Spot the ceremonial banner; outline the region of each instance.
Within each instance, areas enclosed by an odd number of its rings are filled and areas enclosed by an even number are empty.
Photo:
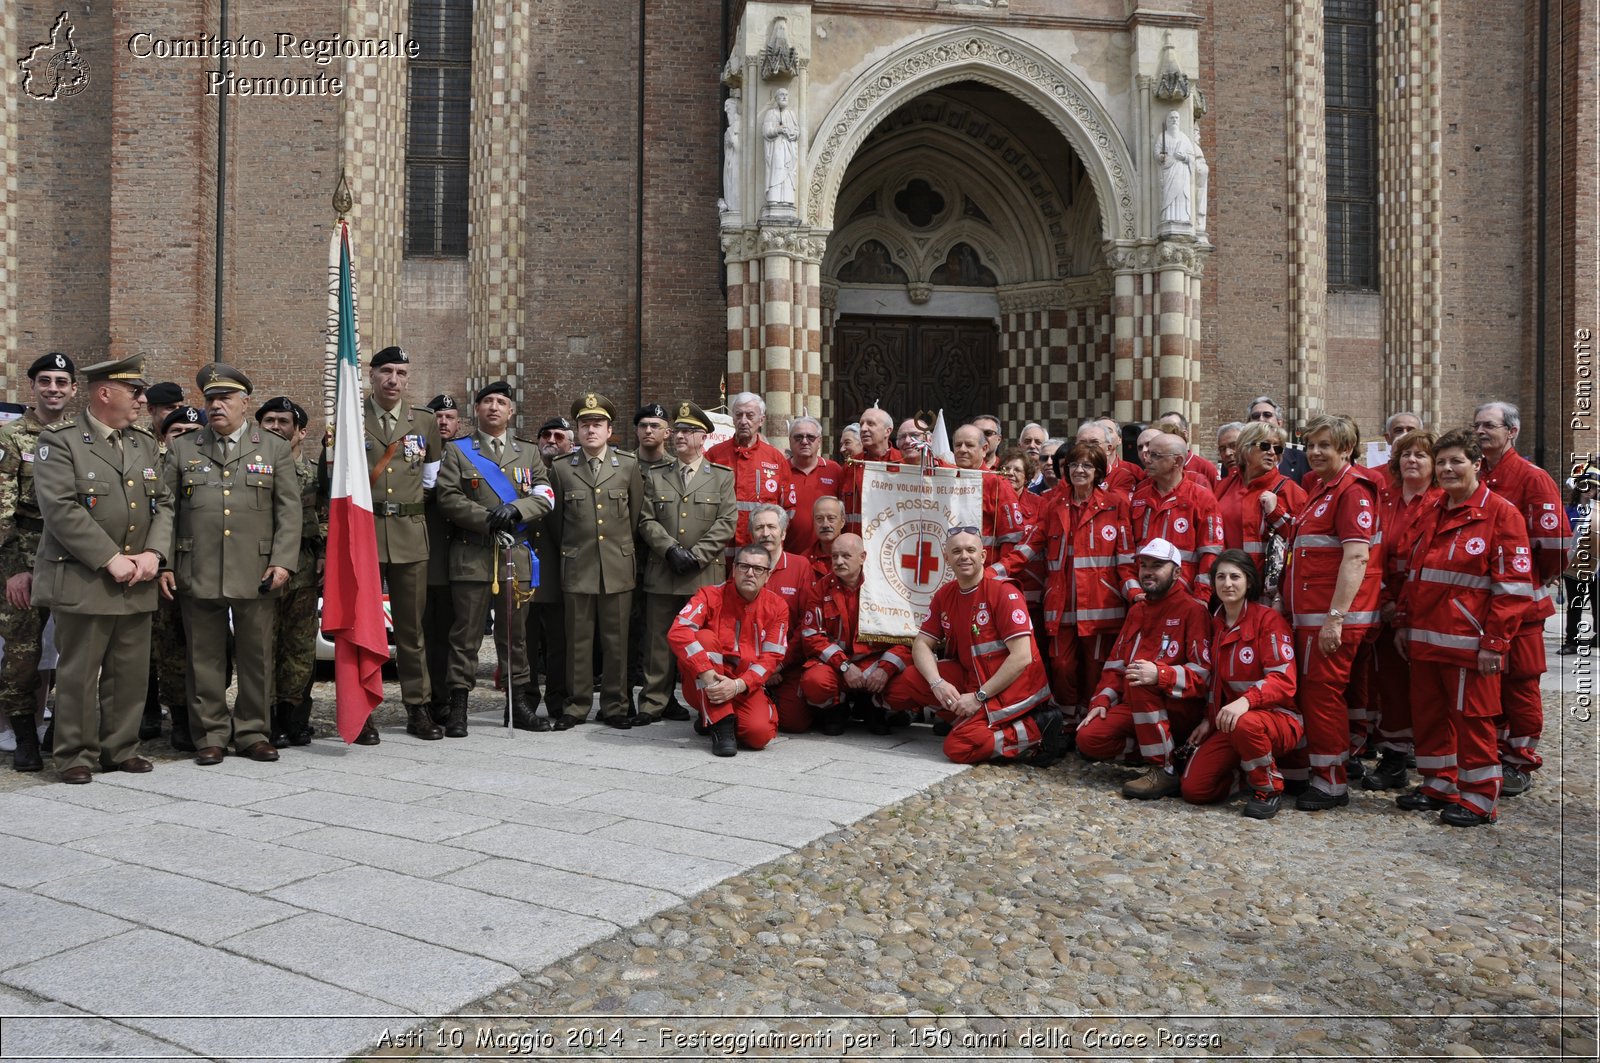
[[[867,641],[910,643],[925,618],[933,592],[950,576],[941,553],[949,527],[982,527],[982,471],[937,467],[925,474],[918,465],[865,461],[863,474],[862,515],[867,557],[860,600],[860,636]]]

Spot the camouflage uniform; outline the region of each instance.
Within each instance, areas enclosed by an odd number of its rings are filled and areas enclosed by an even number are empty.
[[[318,469],[309,459],[295,458],[294,469],[301,488],[302,510],[301,546],[296,569],[282,590],[277,605],[274,626],[275,665],[273,703],[292,739],[302,736],[309,730],[309,693],[314,674],[321,580],[317,570],[326,537],[325,513],[318,490]],[[275,734],[280,721],[274,720]]]
[[[43,525],[35,494],[33,461],[40,434],[44,427],[30,408],[23,417],[0,429],[0,582],[21,572],[32,572]],[[38,705],[40,642],[49,611],[37,608],[15,609],[0,595],[0,634],[4,639],[4,651],[0,666],[0,708],[8,717],[26,717],[30,728]]]

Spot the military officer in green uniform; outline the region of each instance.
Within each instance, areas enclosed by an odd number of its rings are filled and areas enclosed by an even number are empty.
[[[151,643],[151,686],[156,689],[157,704],[153,715],[148,696],[140,733],[142,738],[159,736],[159,708],[167,706],[171,727],[169,741],[174,751],[194,753],[197,749],[190,731],[187,686],[187,645],[179,601],[162,597],[158,601],[152,624]],[[198,431],[204,427],[207,419],[203,411],[192,406],[180,405],[172,409],[157,427],[157,438],[161,451],[162,471],[169,459],[172,442],[179,436]]]
[[[22,417],[0,428],[0,577],[5,583],[5,601],[0,604],[0,635],[4,640],[4,652],[0,659],[0,704],[17,738],[13,767],[18,772],[37,772],[43,767],[35,722],[40,690],[39,662],[41,637],[49,612],[34,606],[32,599],[33,567],[43,528],[34,482],[35,451],[42,431],[61,420],[77,391],[74,365],[70,358],[56,351],[37,358],[27,370],[34,401]]]
[[[576,426],[578,449],[551,464],[551,483],[555,496],[554,531],[560,543],[568,664],[575,681],[558,727],[565,729],[587,719],[592,703],[591,687],[585,680],[594,674],[597,628],[602,662],[600,721],[617,728],[630,728],[630,692],[627,683],[629,605],[637,579],[635,533],[645,512],[643,483],[637,459],[608,445],[616,412],[614,403],[602,394],[590,391],[572,405],[571,414]]]
[[[640,534],[649,551],[644,573],[646,646],[645,651],[645,684],[641,693],[635,727],[662,718],[689,719],[687,710],[671,700],[677,676],[676,662],[666,637],[674,617],[698,588],[721,584],[725,578],[724,549],[733,537],[737,511],[732,470],[704,459],[704,442],[712,423],[708,414],[693,402],[676,403],[672,424],[673,465],[650,471],[645,487],[652,514],[641,525]]]
[[[638,408],[633,419],[636,447],[633,453],[639,462],[641,473],[646,479],[653,470],[670,466],[676,461],[670,448],[671,426],[666,408],[661,403],[649,403]],[[631,601],[629,623],[629,687],[642,686],[644,649],[647,640],[644,625],[644,594],[636,589]],[[638,576],[641,581],[649,550],[640,541],[636,553]]]
[[[387,588],[402,697],[408,716],[407,732],[427,741],[444,737],[429,710],[431,699],[422,622],[427,593],[427,569],[430,547],[424,504],[435,487],[441,461],[441,444],[433,412],[422,406],[410,407],[403,402],[409,385],[409,356],[397,345],[381,349],[369,362],[370,393],[364,401],[365,450],[368,461],[380,572]],[[370,715],[356,743],[370,745],[381,739]],[[333,454],[331,433],[325,440],[324,465],[331,468]]]
[[[430,712],[435,723],[444,727],[448,714],[450,636],[453,625],[453,597],[449,577],[449,545],[451,526],[438,507],[435,495],[427,504],[426,521],[430,546],[427,570],[427,594],[423,619],[423,632],[431,699]],[[433,412],[442,447],[461,435],[460,409],[457,400],[449,394],[438,394],[425,405]]]
[[[445,737],[467,737],[467,697],[475,682],[479,654],[494,584],[503,597],[496,611],[494,639],[502,646],[512,637],[506,677],[512,693],[512,723],[522,730],[549,731],[550,721],[535,714],[527,690],[533,683],[526,650],[525,628],[532,555],[525,536],[525,525],[545,519],[553,501],[545,466],[535,441],[514,437],[509,427],[517,409],[508,384],[500,380],[484,386],[475,397],[476,433],[446,446],[436,496],[437,506],[454,527],[450,550],[450,578],[454,595],[455,624],[451,635],[450,692]],[[514,565],[514,582],[508,578],[507,560]]]
[[[300,548],[294,573],[276,598],[273,641],[274,650],[273,699],[271,717],[272,744],[277,748],[309,744],[314,734],[310,720],[312,705],[310,692],[314,677],[323,551],[326,538],[326,519],[315,465],[300,452],[310,422],[306,410],[286,396],[277,396],[258,407],[255,417],[259,426],[289,442],[301,499]]]
[[[178,643],[181,653],[181,631],[175,637],[169,622],[179,612],[176,603],[162,600],[153,620],[151,643],[151,663],[146,702],[139,733],[140,740],[160,737],[162,712],[161,681],[182,683],[182,667],[169,678],[162,664],[162,651],[174,642]],[[146,388],[144,398],[150,429],[157,439],[159,454],[166,455],[164,423],[172,413],[185,406],[182,387],[174,382],[166,381],[153,384]],[[164,702],[181,708],[182,700]],[[174,719],[181,718],[184,714],[180,711]]]
[[[35,491],[44,525],[34,565],[30,604],[53,611],[60,656],[57,672],[54,761],[64,783],[89,783],[95,769],[149,772],[153,764],[136,753],[138,728],[148,680],[150,620],[157,598],[157,577],[172,544],[173,501],[160,475],[156,440],[137,424],[145,385],[141,355],[86,367],[88,403],[82,415],[55,424],[41,432],[33,464]]]
[[[238,754],[267,763],[280,757],[271,740],[269,699],[277,592],[292,578],[299,563],[302,520],[301,491],[289,442],[248,422],[246,414],[252,384],[244,372],[224,363],[210,363],[197,376],[208,419],[207,427],[173,440],[162,478],[175,500],[173,551],[170,569],[161,573],[163,595],[177,594],[182,609],[188,649],[188,711],[199,765],[220,764],[231,734]],[[231,619],[238,692],[231,714],[226,701],[226,652]]]

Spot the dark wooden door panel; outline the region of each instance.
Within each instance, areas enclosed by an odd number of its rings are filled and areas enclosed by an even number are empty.
[[[975,414],[993,411],[997,405],[998,335],[992,321],[965,319],[844,317],[835,323],[833,353],[835,373],[834,420],[840,425],[854,420],[875,401],[900,421],[919,409],[944,410],[951,429]]]

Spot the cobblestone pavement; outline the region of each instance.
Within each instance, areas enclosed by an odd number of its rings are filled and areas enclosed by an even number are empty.
[[[370,1057],[425,1055],[770,1058],[1344,1057],[1594,1058],[1596,1047],[1596,735],[1581,696],[1547,690],[1546,766],[1528,794],[1503,802],[1499,824],[1463,831],[1394,807],[1391,795],[1356,793],[1351,808],[1327,814],[1285,812],[1266,824],[1242,820],[1239,801],[1213,808],[1121,801],[1116,789],[1128,770],[1069,759],[1045,772],[986,765],[960,775],[593,945],[420,1032],[421,1044],[387,1046]]]

